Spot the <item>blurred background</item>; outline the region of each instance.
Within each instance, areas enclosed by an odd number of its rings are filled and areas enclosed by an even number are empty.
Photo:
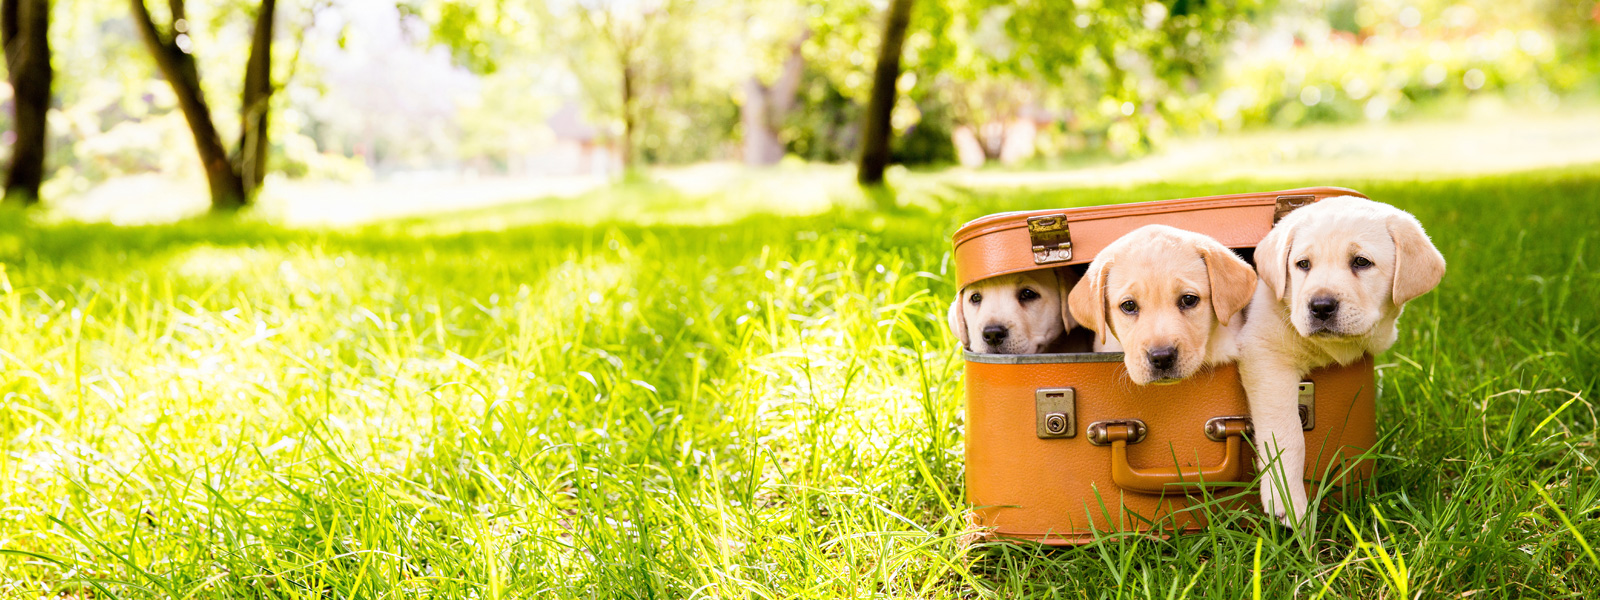
[[[241,208],[285,222],[344,223],[585,193],[643,181],[692,195],[727,189],[781,208],[883,182],[1138,183],[1180,176],[1303,176],[1496,170],[1600,160],[1600,7],[1595,0],[1244,0],[1232,3],[1201,0],[951,0],[504,0],[472,1],[294,0],[4,0],[1,17],[8,78],[0,87],[0,158],[7,166],[6,201],[80,219],[145,222]]]

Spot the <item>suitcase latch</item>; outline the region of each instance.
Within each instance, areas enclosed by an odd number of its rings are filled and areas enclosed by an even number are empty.
[[[1114,426],[1126,426],[1129,436],[1126,440],[1127,445],[1136,444],[1144,440],[1148,434],[1148,426],[1140,419],[1126,419],[1124,420],[1116,420],[1098,421],[1090,424],[1086,429],[1086,437],[1091,445],[1104,446],[1111,443],[1108,428]]]
[[[1076,434],[1075,388],[1043,388],[1036,390],[1036,436],[1041,439],[1073,438]]]
[[[1027,223],[1035,264],[1048,264],[1067,261],[1072,258],[1072,244],[1066,214],[1055,214],[1028,218]]]
[[[1319,199],[1314,195],[1289,195],[1287,196],[1277,196],[1275,204],[1275,211],[1273,219],[1273,223],[1275,224],[1292,211],[1315,202]]]
[[[1310,430],[1315,428],[1315,384],[1311,381],[1301,381],[1298,387],[1298,411],[1303,430]]]

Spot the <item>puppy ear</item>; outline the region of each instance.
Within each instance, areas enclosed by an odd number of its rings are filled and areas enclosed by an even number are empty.
[[[1218,323],[1227,326],[1232,317],[1249,304],[1257,283],[1257,276],[1254,270],[1231,250],[1214,240],[1206,239],[1200,244],[1201,256],[1206,265],[1211,292],[1211,300]]]
[[[1084,277],[1071,289],[1068,300],[1069,311],[1078,324],[1096,332],[1099,344],[1105,344],[1109,333],[1109,321],[1107,315],[1105,296],[1105,283],[1110,267],[1110,261],[1101,262],[1097,260],[1091,264]]]
[[[1388,218],[1388,230],[1395,244],[1396,254],[1392,292],[1393,300],[1396,306],[1401,306],[1413,299],[1431,290],[1439,284],[1445,272],[1446,266],[1444,258],[1431,242],[1418,221],[1409,214],[1402,213]]]
[[[965,293],[964,289],[959,291],[948,312],[948,323],[952,332],[960,342],[963,349],[970,349],[969,334],[962,308]]]
[[[1069,332],[1074,328],[1080,326],[1071,313],[1069,298],[1071,290],[1075,288],[1081,279],[1073,269],[1066,267],[1054,269],[1056,275],[1061,316],[1065,332]]]
[[[1293,225],[1286,219],[1273,228],[1261,241],[1256,248],[1254,255],[1256,269],[1261,281],[1265,282],[1273,292],[1277,300],[1282,300],[1287,296],[1290,279],[1288,274],[1289,258],[1293,233]]]

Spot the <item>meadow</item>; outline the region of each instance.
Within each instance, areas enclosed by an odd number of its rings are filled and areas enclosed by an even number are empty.
[[[477,598],[1279,598],[1588,597],[1600,584],[1600,489],[1594,400],[1600,371],[1600,169],[1592,166],[1486,177],[1409,181],[1257,181],[1056,189],[943,189],[887,213],[847,202],[811,215],[748,214],[698,223],[683,207],[714,207],[740,199],[681,197],[639,186],[455,215],[342,229],[290,229],[250,220],[207,219],[128,228],[0,214],[0,445],[0,597],[259,598],[400,597]],[[948,235],[965,220],[996,211],[1163,199],[1313,184],[1347,185],[1416,213],[1450,263],[1443,285],[1407,308],[1398,345],[1381,357],[1376,496],[1321,515],[1307,535],[1295,535],[1246,510],[1230,514],[1202,533],[1168,539],[1116,535],[1070,550],[976,542],[968,534],[963,493],[961,360],[942,318],[953,289]]]

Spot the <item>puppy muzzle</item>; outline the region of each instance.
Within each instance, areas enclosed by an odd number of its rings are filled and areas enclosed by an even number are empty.
[[[1353,315],[1338,297],[1331,295],[1315,295],[1300,308],[1305,322],[1301,332],[1307,337],[1330,338],[1339,338],[1363,335],[1365,331],[1357,331],[1359,325],[1357,315]]]
[[[983,327],[980,331],[981,342],[977,343],[984,349],[985,353],[998,354],[1030,354],[1042,352],[1042,345],[1034,342],[1024,335],[1020,335],[1009,325],[991,323]]]

